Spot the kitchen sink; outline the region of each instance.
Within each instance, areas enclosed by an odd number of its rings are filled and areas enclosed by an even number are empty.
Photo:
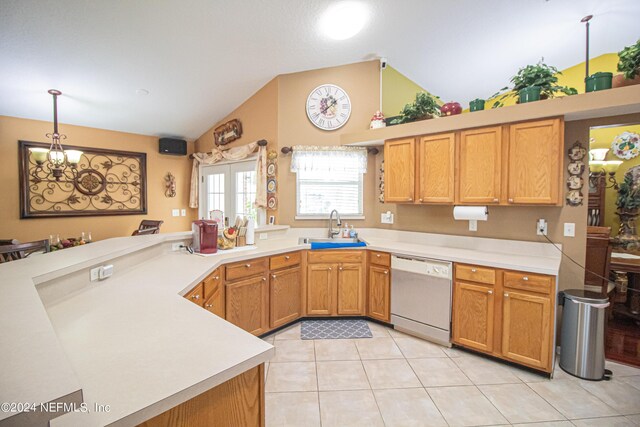
[[[347,244],[360,243],[365,241],[358,238],[319,238],[301,237],[298,241],[299,244],[322,243],[328,243]]]

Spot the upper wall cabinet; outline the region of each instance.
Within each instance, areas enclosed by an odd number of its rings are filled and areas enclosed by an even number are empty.
[[[417,185],[417,198],[418,203],[437,203],[442,204],[453,203],[455,198],[455,187],[454,183],[455,171],[455,143],[456,137],[455,133],[448,133],[423,137],[419,139],[417,156],[418,162]]]
[[[387,141],[384,146],[385,170],[385,201],[393,203],[413,202],[415,193],[415,139],[413,138],[399,140]]]
[[[563,162],[563,122],[559,119],[547,120],[515,124],[510,126],[509,143],[509,154],[508,204],[561,204],[560,190],[561,170]]]
[[[561,188],[564,136],[562,119],[558,118],[467,130],[454,133],[432,135],[385,142],[385,201],[390,203],[447,204],[454,203],[462,205],[561,205]]]
[[[458,197],[456,201],[459,204],[498,204],[501,198],[502,150],[502,127],[483,128],[465,131],[460,134],[458,179]]]

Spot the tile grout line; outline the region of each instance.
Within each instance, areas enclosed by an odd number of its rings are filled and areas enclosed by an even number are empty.
[[[316,394],[318,405],[317,410],[318,408],[318,415],[319,419],[320,427],[322,427],[322,416],[320,404],[320,396],[318,372],[317,360],[316,349],[316,340],[313,340],[314,362],[315,369],[316,373]]]
[[[388,425],[385,421],[383,416],[378,402],[374,391],[370,381],[369,376],[364,365],[364,361],[362,360],[358,346],[354,343],[355,346],[359,356],[361,365],[370,388],[369,390],[374,398],[374,401],[378,410],[379,415],[381,420],[382,420],[384,426]]]

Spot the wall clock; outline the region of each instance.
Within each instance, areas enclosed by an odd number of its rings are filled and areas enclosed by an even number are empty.
[[[323,84],[312,90],[307,99],[306,106],[306,112],[309,119],[315,126],[323,130],[335,130],[343,126],[348,121],[351,111],[351,103],[349,97],[345,91],[338,86],[331,84]]]

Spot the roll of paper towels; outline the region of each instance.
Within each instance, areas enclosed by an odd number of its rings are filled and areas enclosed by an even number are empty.
[[[455,206],[453,211],[454,219],[457,220],[475,220],[486,221],[488,218],[488,210],[486,206]]]

